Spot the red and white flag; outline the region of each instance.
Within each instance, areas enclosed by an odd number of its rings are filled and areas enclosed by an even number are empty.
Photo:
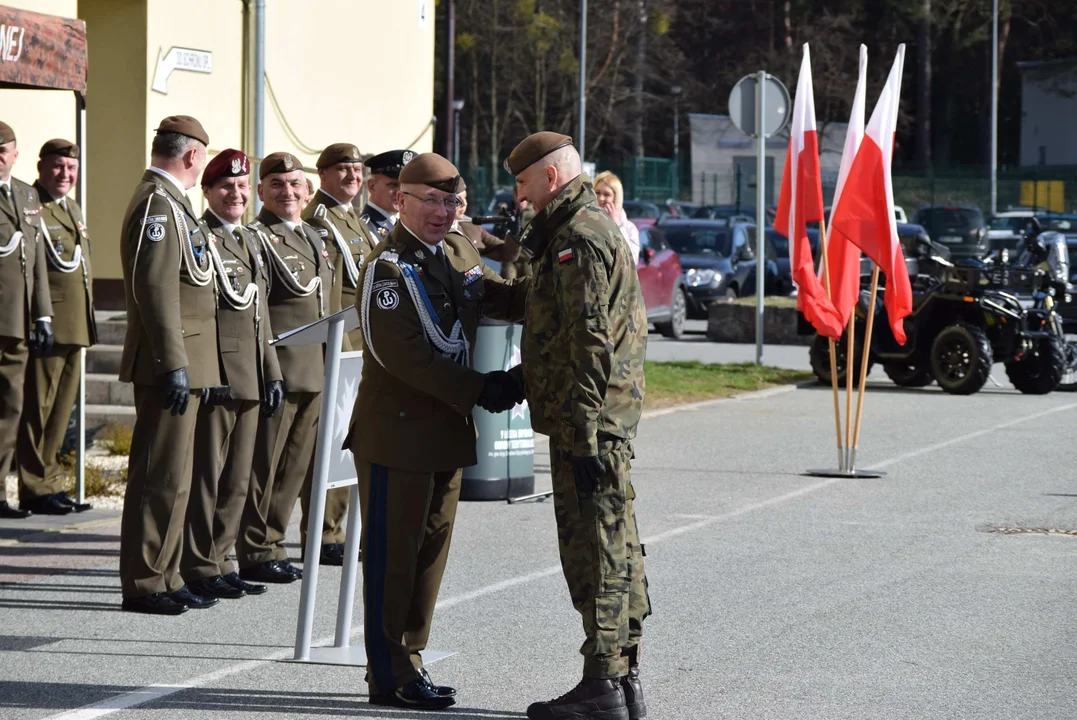
[[[846,240],[855,244],[877,264],[886,277],[884,301],[891,329],[896,340],[903,345],[906,339],[902,321],[912,310],[912,293],[906,265],[896,226],[891,175],[892,159],[898,112],[905,47],[902,43],[878,102],[869,121],[863,138],[846,180],[845,189],[835,208],[831,222],[836,243]]]
[[[823,220],[823,201],[809,49],[805,43],[793,108],[790,138],[774,225],[775,230],[789,239],[789,247],[792,279],[798,288],[797,307],[821,335],[833,338],[839,338],[843,330],[840,319],[816,273],[806,224]]]
[[[830,297],[843,326],[847,324],[851,313],[858,299],[860,283],[860,248],[839,234],[833,232],[833,222],[827,229],[827,274],[829,278]],[[834,196],[833,207],[838,207],[850,172],[865,131],[867,56],[867,47],[861,44],[858,81],[855,92]]]

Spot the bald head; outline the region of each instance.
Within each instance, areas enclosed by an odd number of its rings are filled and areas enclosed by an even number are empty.
[[[577,178],[582,173],[582,163],[577,149],[570,144],[552,152],[526,168],[516,177],[517,185],[517,200],[527,200],[537,212],[541,212],[561,191],[564,187]]]

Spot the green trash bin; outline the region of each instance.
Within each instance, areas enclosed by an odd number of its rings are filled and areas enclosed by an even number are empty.
[[[501,500],[534,493],[534,434],[532,429],[529,409],[526,402],[503,413],[494,414],[476,407],[472,414],[478,432],[477,445],[477,464],[462,470],[461,500]],[[474,351],[474,368],[483,373],[498,370],[505,370],[520,363],[521,325],[485,320],[479,325]]]

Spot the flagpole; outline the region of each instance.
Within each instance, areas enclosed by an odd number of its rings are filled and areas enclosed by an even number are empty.
[[[842,432],[837,371],[836,353],[837,347],[834,338],[828,338],[831,382],[833,394],[836,434],[836,445],[839,471],[845,470],[844,458],[842,447]],[[828,244],[826,231],[825,218],[819,220],[821,241],[820,246],[824,283],[824,288],[828,298],[833,301],[830,282],[830,272],[828,258]]]
[[[872,275],[869,307],[865,332],[864,348],[858,387],[857,407],[850,463],[848,469],[855,470],[856,454],[858,448],[863,408],[864,395],[866,386],[866,378],[868,370],[878,288],[879,274],[879,266],[875,263]]]
[[[846,405],[845,428],[845,462],[843,466],[845,470],[849,469],[849,459],[851,444],[852,418],[853,366],[855,362],[855,348],[854,344],[855,326],[855,306],[850,315],[848,326],[846,366]]]

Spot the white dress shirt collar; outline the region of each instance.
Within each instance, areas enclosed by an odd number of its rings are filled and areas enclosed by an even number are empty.
[[[161,176],[172,184],[179,192],[181,196],[186,196],[186,190],[182,185],[179,180],[165,170],[152,166],[147,169]]]
[[[432,255],[436,255],[436,250],[443,245],[440,241],[437,245],[431,245],[424,240],[416,233],[409,228],[405,223],[401,223],[405,230],[406,230],[421,243],[428,248]]]
[[[380,213],[389,220],[389,222],[395,226],[399,216],[399,213],[391,212],[387,211],[371,201],[367,201],[369,205]]]

